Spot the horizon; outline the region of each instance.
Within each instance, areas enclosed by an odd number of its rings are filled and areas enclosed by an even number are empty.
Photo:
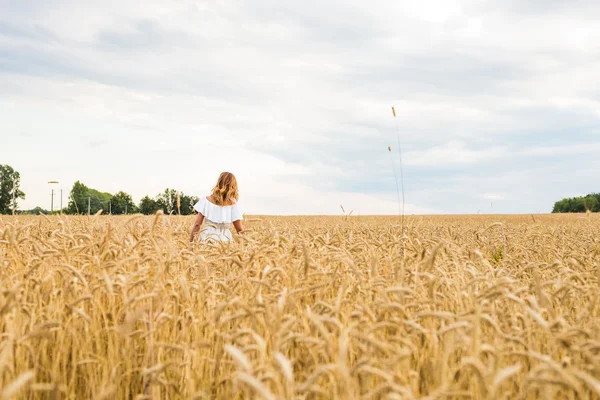
[[[280,3],[272,0],[209,2],[184,0],[167,6],[160,0],[131,0],[115,5],[88,1],[52,0],[0,1],[0,128],[4,145],[0,149],[0,162],[18,170],[26,199],[19,201],[19,209],[50,208],[50,181],[60,181],[64,207],[76,179],[101,192],[127,191],[137,205],[145,194],[153,198],[168,187],[199,197],[207,195],[221,171],[232,171],[239,179],[242,211],[250,215],[341,215],[340,205],[361,215],[397,215],[398,205],[394,174],[399,171],[397,127],[401,144],[407,215],[493,215],[548,214],[556,201],[599,191],[595,174],[600,166],[600,69],[600,4],[590,0],[573,1],[493,2],[427,0],[416,4],[337,2]],[[55,209],[61,204],[55,193]]]
[[[361,214],[360,211],[350,210],[353,214],[351,215],[340,209],[337,213],[296,213],[292,214],[286,213],[243,213],[248,215],[257,216],[263,215],[268,216],[317,216],[321,215],[328,216],[387,216],[393,217],[402,215],[397,213],[373,213]],[[552,211],[514,212],[499,213],[495,212],[491,212],[492,205],[490,209],[480,213],[481,209],[476,212],[450,212],[446,213],[440,212],[403,214],[406,216],[451,215],[478,215],[487,216],[518,215],[523,215],[532,214],[539,215],[552,214]],[[70,191],[63,190],[63,198],[62,209],[60,206],[60,188],[57,193],[55,188],[54,197],[55,197],[53,209],[56,212],[67,208],[70,200],[69,195]],[[17,207],[17,211],[31,211],[36,208],[40,208],[44,211],[51,212],[52,203],[50,208],[42,205],[37,205],[27,209],[21,207]],[[133,202],[138,205],[141,199],[136,199],[132,197]],[[99,189],[92,188],[104,193],[108,193],[112,195],[117,193],[105,192]],[[146,195],[154,200],[156,196]],[[47,196],[52,198],[52,192]],[[131,216],[138,213],[130,213]],[[186,195],[190,194],[181,192]],[[102,214],[107,215],[104,211]],[[590,193],[582,195],[588,195]],[[557,199],[557,201],[562,199]],[[156,194],[160,195],[161,193]]]

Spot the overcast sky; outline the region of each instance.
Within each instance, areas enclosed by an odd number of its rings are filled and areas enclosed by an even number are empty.
[[[146,194],[154,196],[168,186],[198,196],[207,194],[221,170],[229,170],[238,176],[244,212],[279,214],[341,213],[340,204],[358,214],[395,213],[398,208],[392,161],[399,175],[396,129],[390,106],[395,105],[403,154],[406,213],[516,213],[549,212],[555,200],[600,190],[600,3],[596,0],[505,0],[501,1],[449,0],[392,1],[266,0],[240,1],[75,0],[0,0],[0,164],[9,164],[19,171],[27,198],[19,208],[50,207],[50,180],[58,180],[67,194],[76,179],[105,192],[128,191],[136,201]]]

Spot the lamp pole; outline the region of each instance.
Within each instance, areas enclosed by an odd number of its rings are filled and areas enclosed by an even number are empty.
[[[52,188],[51,195],[51,212],[53,212],[53,208],[54,192],[54,188]],[[48,184],[59,184],[59,182],[57,181],[49,181]],[[61,203],[62,201],[62,195],[61,197]],[[62,208],[62,205],[61,206]]]

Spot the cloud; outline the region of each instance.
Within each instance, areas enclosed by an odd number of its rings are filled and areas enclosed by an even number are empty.
[[[107,144],[107,141],[103,140],[92,140],[88,142],[88,143],[91,148],[95,148],[103,146]]]
[[[396,122],[403,153],[406,194],[415,211],[476,212],[487,195],[502,193],[505,199],[493,209],[498,212],[530,212],[547,209],[565,193],[593,191],[588,175],[600,142],[598,88],[600,84],[600,7],[595,1],[553,2],[427,0],[417,3],[308,1],[301,4],[271,0],[210,2],[182,0],[167,6],[161,1],[132,0],[118,5],[89,1],[51,0],[47,2],[27,0],[0,3],[0,94],[1,132],[10,132],[10,150],[0,149],[1,159],[20,169],[28,197],[24,205],[32,207],[47,200],[43,183],[49,174],[65,183],[80,179],[92,186],[125,189],[138,198],[174,185],[188,193],[202,193],[222,168],[240,171],[253,212],[337,212],[340,201],[355,202],[362,213],[396,209],[393,167],[398,171]],[[286,203],[275,192],[295,197]],[[391,104],[397,109],[397,121],[391,117]],[[26,140],[18,132],[31,133]]]
[[[505,197],[505,193],[484,193],[479,196],[480,198],[491,200],[503,200]]]
[[[476,149],[472,149],[462,142],[456,142],[452,141],[444,146],[437,146],[422,150],[415,150],[408,152],[405,156],[406,164],[412,166],[430,167],[433,168],[457,165],[473,165],[491,161],[505,157],[507,152],[506,147],[498,146],[488,148]]]
[[[600,142],[589,142],[591,143],[566,144],[559,146],[542,146],[529,149],[522,151],[523,155],[528,156],[546,157],[569,156],[596,154],[600,154]]]

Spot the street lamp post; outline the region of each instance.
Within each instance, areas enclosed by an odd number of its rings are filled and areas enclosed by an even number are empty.
[[[54,194],[54,190],[52,187],[51,198],[51,212],[53,212],[53,206]],[[57,184],[60,182],[56,181],[49,181],[48,184]],[[61,203],[62,201],[62,192],[61,194]],[[62,203],[61,206],[62,208]]]

